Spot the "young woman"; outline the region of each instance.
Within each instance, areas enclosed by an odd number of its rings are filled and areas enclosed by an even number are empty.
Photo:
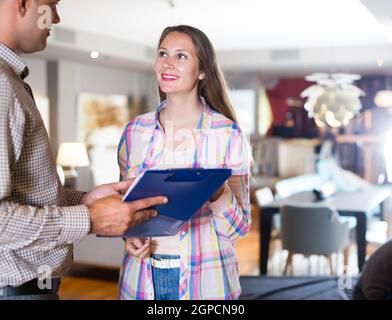
[[[139,116],[127,125],[119,145],[119,163],[122,179],[137,177],[147,169],[184,168],[231,168],[233,175],[229,180],[183,227],[177,235],[169,237],[158,237],[150,239],[130,238],[126,240],[126,251],[122,266],[119,287],[119,299],[236,299],[240,294],[239,273],[235,250],[235,241],[249,231],[251,221],[248,183],[250,155],[248,145],[240,129],[233,109],[227,95],[225,82],[218,68],[214,48],[205,34],[196,28],[184,25],[165,28],[159,41],[155,66],[155,71],[159,87],[160,103],[156,111]]]

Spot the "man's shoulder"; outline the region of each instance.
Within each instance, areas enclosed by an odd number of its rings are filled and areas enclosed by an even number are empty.
[[[13,71],[11,67],[5,63],[0,59],[0,75],[3,76],[3,75],[6,76],[12,77],[13,73]]]
[[[2,90],[7,88],[10,89],[11,89],[13,80],[14,80],[14,75],[11,68],[7,65],[3,63],[0,60],[0,83]]]
[[[0,104],[2,112],[13,109],[15,112],[15,108],[21,108],[20,104],[15,103],[18,90],[18,85],[19,87],[18,80],[12,70],[6,65],[0,62]]]
[[[0,63],[0,99],[2,102],[11,100],[12,99],[14,90],[13,82],[14,82],[12,75],[8,69],[6,65],[5,67],[4,64]],[[5,103],[1,103],[2,106]]]
[[[1,80],[5,80],[7,78],[8,74],[8,68],[5,64],[0,61],[0,78]]]

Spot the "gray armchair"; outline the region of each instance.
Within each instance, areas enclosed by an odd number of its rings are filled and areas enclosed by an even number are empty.
[[[293,206],[287,205],[282,208],[281,213],[281,231],[282,247],[289,252],[283,274],[287,274],[288,268],[292,266],[292,259],[294,254],[313,255],[323,255],[328,257],[331,273],[334,274],[331,254],[343,251],[344,257],[344,265],[348,266],[348,249],[350,240],[349,235],[349,227],[347,223],[342,222],[339,218],[339,214],[332,208],[325,206],[311,205],[313,206]]]

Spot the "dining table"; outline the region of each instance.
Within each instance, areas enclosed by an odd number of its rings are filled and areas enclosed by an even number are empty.
[[[301,205],[311,204],[326,205],[335,208],[338,212],[340,216],[352,217],[356,218],[356,238],[358,266],[359,271],[361,271],[366,259],[366,247],[367,243],[366,238],[368,216],[379,208],[379,218],[383,220],[384,203],[391,196],[391,190],[387,187],[376,185],[371,185],[357,191],[341,191],[337,192],[325,199],[320,200],[313,191],[305,191],[293,194],[288,197],[276,200],[265,205],[260,208],[260,259],[259,266],[261,275],[266,275],[269,253],[269,246],[271,237],[272,219],[275,214],[279,214],[280,209],[285,205]]]

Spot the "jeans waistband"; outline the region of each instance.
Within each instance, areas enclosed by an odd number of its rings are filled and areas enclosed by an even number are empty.
[[[154,254],[152,255],[151,256],[151,263],[152,267],[162,269],[166,269],[179,268],[180,266],[180,256],[178,255],[166,255]]]
[[[151,254],[151,257],[155,259],[164,260],[162,259],[169,260],[173,260],[180,259],[180,255],[175,255],[159,254]]]

